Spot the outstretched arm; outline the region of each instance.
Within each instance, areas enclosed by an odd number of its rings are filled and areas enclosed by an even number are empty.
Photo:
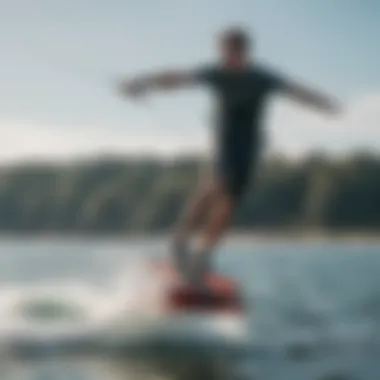
[[[323,112],[330,114],[337,114],[340,110],[340,106],[336,100],[331,97],[314,90],[306,87],[302,85],[296,83],[286,84],[285,92],[291,99],[295,100],[300,103],[311,107]]]
[[[134,78],[131,80],[127,80],[122,83],[121,89],[124,94],[132,96],[137,96],[147,92],[148,91],[156,89],[163,89],[165,90],[178,88],[183,87],[190,85],[196,81],[196,76],[193,72],[187,71],[180,71],[175,70],[171,71],[159,73],[161,74],[150,75]]]

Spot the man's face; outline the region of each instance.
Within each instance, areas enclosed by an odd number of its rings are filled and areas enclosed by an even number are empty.
[[[220,41],[220,47],[219,45],[220,55],[222,60],[227,63],[232,63],[244,60],[245,59],[245,55],[244,51],[236,46],[230,39],[226,38],[222,38]]]

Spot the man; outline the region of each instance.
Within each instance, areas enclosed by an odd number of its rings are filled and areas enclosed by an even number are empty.
[[[127,94],[137,96],[154,89],[169,89],[198,84],[203,84],[212,89],[217,101],[216,128],[216,153],[210,177],[206,179],[192,201],[179,227],[174,239],[173,252],[178,268],[189,280],[196,284],[201,284],[205,274],[209,269],[209,259],[211,254],[227,228],[247,187],[249,176],[256,167],[261,149],[261,127],[264,108],[268,95],[277,91],[299,102],[330,114],[336,113],[337,109],[333,100],[313,90],[306,88],[262,67],[250,59],[251,41],[245,30],[235,28],[225,31],[220,37],[219,42],[220,63],[192,71],[172,71],[140,78],[125,82],[122,89]],[[188,251],[188,242],[191,234],[200,220],[205,217],[209,217],[198,247],[190,262]]]

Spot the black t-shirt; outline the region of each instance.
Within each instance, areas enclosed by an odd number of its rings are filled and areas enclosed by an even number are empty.
[[[216,119],[217,135],[219,142],[222,146],[231,146],[233,145],[242,147],[250,142],[257,140],[259,136],[265,103],[268,95],[277,90],[281,90],[286,88],[286,81],[281,76],[259,66],[251,66],[241,71],[231,71],[218,66],[205,67],[196,71],[195,76],[196,81],[208,85],[213,91],[216,97],[217,102]]]

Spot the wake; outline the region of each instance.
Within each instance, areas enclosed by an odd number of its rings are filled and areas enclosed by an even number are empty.
[[[0,284],[0,348],[6,352],[35,354],[62,351],[118,351],[132,348],[164,345],[178,348],[180,345],[213,346],[221,347],[222,343],[229,344],[240,339],[243,335],[244,323],[240,320],[225,317],[221,318],[205,314],[189,315],[170,315],[165,304],[165,296],[168,284],[147,260],[129,260],[120,273],[106,284],[101,286],[88,282],[68,281],[56,283],[48,282],[29,285],[20,285]]]

